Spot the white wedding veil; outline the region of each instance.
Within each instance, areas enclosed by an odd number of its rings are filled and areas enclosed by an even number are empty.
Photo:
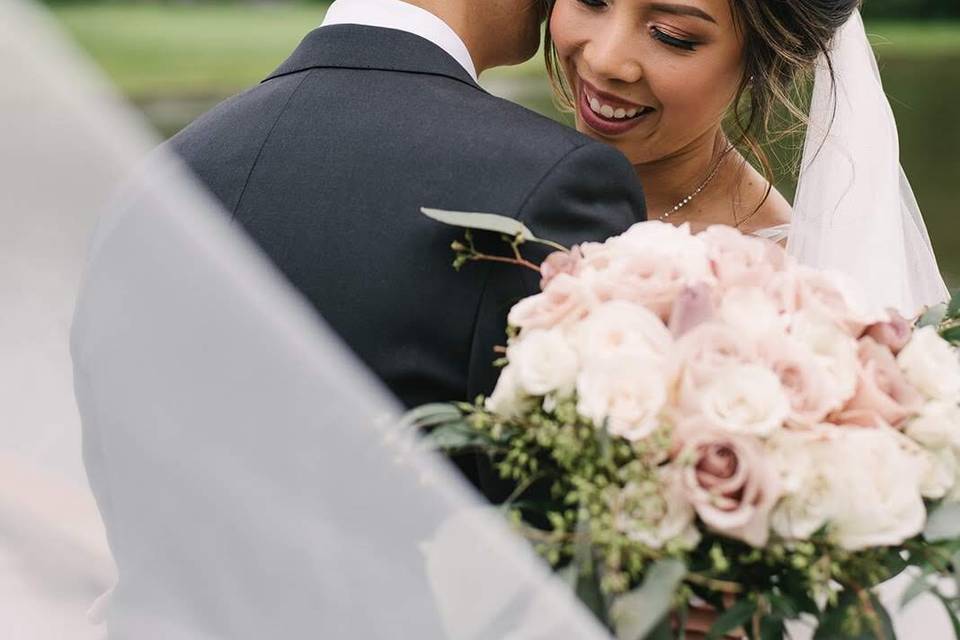
[[[155,143],[137,117],[61,39],[41,8],[15,0],[0,0],[0,133],[1,222],[0,327],[0,622],[4,638],[262,639],[267,638],[389,639],[608,638],[601,626],[447,464],[398,427],[399,407],[174,158],[161,149],[143,161]],[[120,577],[115,579],[100,523],[79,460],[79,421],[73,400],[67,342],[73,300],[79,299],[73,326],[74,380],[83,422],[83,456]],[[106,209],[93,242],[87,240],[97,212]],[[87,608],[116,581],[87,617]]]
[[[927,306],[945,301],[949,295],[943,280],[916,199],[900,163],[898,133],[893,114],[882,87],[879,69],[858,10],[833,39],[829,57],[834,77],[823,55],[818,61],[809,119],[787,250],[806,266],[835,270],[857,282],[868,296],[864,302],[874,309],[897,308],[905,317],[914,317]]]

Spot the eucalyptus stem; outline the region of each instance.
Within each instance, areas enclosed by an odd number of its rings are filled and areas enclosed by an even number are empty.
[[[517,486],[503,504],[504,508],[508,507],[538,480],[546,477],[546,474],[540,473],[529,477]]]
[[[719,592],[730,595],[736,595],[744,592],[744,588],[740,585],[734,582],[715,579],[692,572],[687,574],[685,580],[694,584]]]
[[[540,274],[540,268],[536,264],[524,259],[509,258],[501,256],[495,256],[479,253],[475,253],[468,256],[468,259],[472,261],[482,261],[509,264],[528,268]]]
[[[880,622],[879,614],[873,605],[868,591],[858,585],[854,584],[853,586],[862,605],[867,614],[870,625],[876,637],[880,640],[888,640],[885,632]]]

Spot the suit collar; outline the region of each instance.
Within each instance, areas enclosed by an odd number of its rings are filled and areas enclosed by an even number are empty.
[[[288,59],[264,81],[313,68],[372,69],[443,76],[459,81],[480,90],[480,87],[460,64],[440,47],[419,36],[398,30],[366,26],[345,24],[321,27],[309,33]]]

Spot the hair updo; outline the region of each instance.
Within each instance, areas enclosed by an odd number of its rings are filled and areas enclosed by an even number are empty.
[[[757,158],[767,179],[773,183],[773,172],[763,146],[801,129],[806,124],[806,90],[819,55],[827,53],[834,35],[861,5],[861,0],[730,0],[736,25],[744,40],[744,72],[724,128],[730,142]],[[560,106],[566,110],[573,110],[574,99],[548,30],[546,44],[546,66]],[[556,0],[545,0],[550,15]]]

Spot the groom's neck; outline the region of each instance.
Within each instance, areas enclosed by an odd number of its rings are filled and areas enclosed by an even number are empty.
[[[509,38],[504,38],[503,29],[497,29],[497,23],[484,13],[485,3],[474,0],[402,0],[408,3],[419,7],[437,16],[455,31],[467,47],[478,73],[497,66],[517,63],[511,57]]]

